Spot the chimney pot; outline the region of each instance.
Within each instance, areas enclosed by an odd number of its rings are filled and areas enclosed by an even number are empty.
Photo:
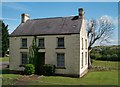
[[[21,13],[21,23],[25,23],[26,21],[30,19],[29,14],[27,14],[23,13],[22,15]]]
[[[79,15],[80,18],[84,18],[84,9],[82,8],[80,8],[78,9]]]

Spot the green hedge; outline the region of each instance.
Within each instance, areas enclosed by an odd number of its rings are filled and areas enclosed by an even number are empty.
[[[44,75],[51,76],[49,75],[54,75],[55,71],[55,65],[49,64],[45,64],[44,67]]]
[[[111,54],[113,55],[106,54],[108,55],[95,54],[91,53],[90,57],[93,59],[98,60],[111,61],[120,61],[120,59],[117,54]]]
[[[30,75],[35,73],[35,68],[33,64],[27,64],[26,63],[24,72],[26,75]]]

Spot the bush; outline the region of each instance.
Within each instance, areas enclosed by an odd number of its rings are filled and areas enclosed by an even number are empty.
[[[55,65],[49,64],[45,64],[44,67],[44,74],[48,76],[53,75],[54,75],[55,71]]]
[[[35,68],[33,64],[27,64],[26,63],[24,72],[26,75],[30,75],[34,73],[35,73]]]
[[[91,54],[90,56],[92,59],[99,60],[101,59],[102,55],[98,54]]]
[[[90,56],[91,59],[95,59],[95,54],[91,53]]]
[[[112,57],[108,60],[113,61],[119,61],[118,56],[117,54],[114,54],[110,56]]]
[[[108,60],[107,57],[107,55],[102,55],[102,57],[98,60],[104,60],[104,61]]]

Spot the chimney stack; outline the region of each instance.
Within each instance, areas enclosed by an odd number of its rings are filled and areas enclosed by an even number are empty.
[[[25,23],[26,21],[30,19],[29,14],[27,14],[23,13],[22,15],[21,13],[21,23]]]
[[[79,8],[78,10],[79,14],[79,18],[83,18],[82,19],[84,18],[84,13],[85,13],[83,8]]]

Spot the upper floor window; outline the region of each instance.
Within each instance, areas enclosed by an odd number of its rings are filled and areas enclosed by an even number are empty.
[[[27,48],[27,38],[22,38],[21,41],[21,47],[23,48]]]
[[[57,67],[65,67],[65,54],[63,53],[57,53]]]
[[[39,38],[38,41],[38,47],[40,48],[44,48],[44,38]]]
[[[87,38],[85,41],[85,47],[87,50]]]
[[[83,38],[82,39],[82,51],[84,46]]]
[[[21,55],[22,62],[21,60],[22,64],[27,64],[28,62],[28,57],[27,52],[22,52]]]
[[[64,37],[60,37],[62,38],[58,38],[58,48],[63,48],[64,46]]]

